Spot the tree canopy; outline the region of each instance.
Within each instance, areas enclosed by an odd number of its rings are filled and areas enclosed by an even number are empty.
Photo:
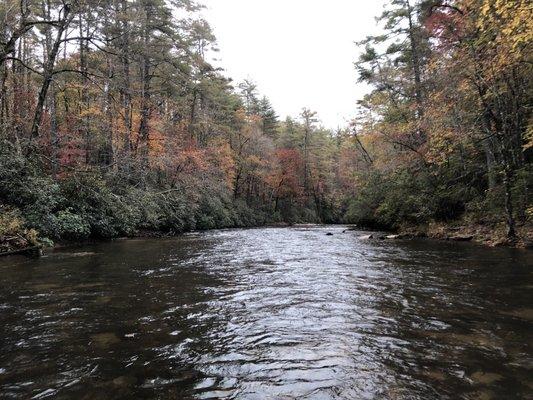
[[[357,116],[346,128],[334,131],[321,127],[316,111],[303,108],[301,115],[281,120],[271,103],[251,80],[235,84],[207,60],[217,50],[216,40],[207,22],[198,13],[202,6],[190,0],[83,0],[4,0],[0,6],[0,211],[5,224],[25,231],[27,236],[60,239],[130,235],[145,230],[171,232],[281,222],[348,222],[395,229],[415,225],[454,221],[503,228],[512,240],[532,223],[531,199],[533,135],[531,115],[532,8],[526,0],[390,0],[378,20],[384,33],[360,40],[361,55],[355,63],[354,79],[370,84],[372,91],[353,106]],[[1,238],[10,234],[0,230]]]

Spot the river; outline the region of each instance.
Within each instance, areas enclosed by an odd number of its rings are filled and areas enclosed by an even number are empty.
[[[52,252],[40,259],[0,258],[0,399],[449,399],[533,399],[533,252],[506,248],[493,249],[467,243],[449,243],[426,240],[374,241],[360,239],[364,232],[348,231],[343,226],[300,226],[289,228],[266,228],[195,233],[176,238],[119,240]]]

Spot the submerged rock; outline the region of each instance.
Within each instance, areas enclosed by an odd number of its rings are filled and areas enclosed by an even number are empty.
[[[91,336],[92,341],[99,347],[104,349],[109,347],[120,342],[120,340],[115,333],[110,332],[108,333],[104,333],[96,334]]]
[[[524,309],[518,309],[518,310],[502,312],[502,314],[509,315],[520,319],[533,321],[533,308],[526,308]]]
[[[489,390],[485,390],[481,391],[471,392],[468,398],[474,400],[492,400],[497,399],[497,398],[493,392]]]
[[[405,234],[391,234],[387,235],[377,234],[369,234],[371,235],[367,235],[359,236],[359,239],[366,240],[374,239],[377,240],[388,240],[407,239],[415,237],[413,235]]]
[[[499,374],[480,371],[473,373],[470,378],[475,383],[480,384],[484,384],[488,385],[500,380],[503,379],[503,376]]]
[[[117,386],[131,386],[135,385],[137,381],[135,377],[131,376],[121,376],[112,380],[113,384]]]
[[[425,371],[424,374],[426,376],[432,380],[440,381],[444,381],[446,380],[446,376],[442,371],[438,370],[428,370],[430,371]]]

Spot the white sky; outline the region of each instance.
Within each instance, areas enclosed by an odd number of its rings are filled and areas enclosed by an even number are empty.
[[[281,118],[288,115],[297,116],[304,106],[317,112],[324,125],[329,128],[344,126],[355,109],[355,102],[367,92],[365,85],[357,84],[357,76],[353,65],[359,51],[354,42],[377,32],[375,17],[381,13],[384,0],[202,0],[208,8],[202,12],[216,35],[220,52],[217,56],[220,66],[226,70],[226,75],[238,82],[248,78],[256,83],[260,92],[268,97]]]

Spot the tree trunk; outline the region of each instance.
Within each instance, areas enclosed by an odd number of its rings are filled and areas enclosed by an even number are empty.
[[[408,12],[409,31],[410,49],[411,47],[412,56],[413,72],[415,84],[415,96],[417,107],[417,117],[418,119],[422,118],[424,113],[423,106],[422,84],[421,81],[421,72],[420,57],[413,19],[413,10],[408,0],[407,2]]]
[[[516,231],[515,220],[513,214],[512,194],[511,190],[512,176],[512,172],[508,166],[505,170],[504,177],[505,203],[505,207],[507,223],[507,237],[512,241],[516,240]]]
[[[112,91],[114,88],[113,82],[114,66],[109,55],[106,55],[106,63],[107,81],[105,85],[105,100],[103,104],[104,109],[102,114],[106,116],[103,126],[105,141],[102,158],[99,162],[105,166],[113,165],[114,159],[113,132],[113,113],[112,109],[113,101]],[[109,46],[110,40],[107,36],[106,39],[106,46]],[[109,22],[107,16],[105,18],[105,25],[108,26]]]
[[[496,162],[493,151],[491,147],[490,138],[488,138],[482,141],[483,148],[485,155],[486,160],[487,176],[488,186],[489,190],[493,190],[496,186],[497,182],[496,181],[496,175],[495,166]]]
[[[152,8],[150,4],[146,4],[144,8],[145,14],[145,18],[143,30],[143,46],[144,44],[141,68],[141,81],[142,87],[140,117],[140,122],[138,134],[138,140],[141,146],[141,166],[143,169],[147,169],[149,165],[149,125],[149,120],[151,116],[152,107],[151,106],[151,61],[148,54],[149,50],[151,29],[150,24],[152,20]]]
[[[0,66],[0,127],[0,138],[7,135],[6,125],[7,127],[8,111],[7,88],[8,70],[5,64]]]
[[[65,5],[62,18],[57,28],[57,34],[50,52],[47,57],[47,60],[45,64],[43,75],[43,82],[39,93],[30,135],[32,139],[36,139],[39,135],[39,130],[43,112],[43,108],[45,103],[48,91],[53,78],[53,72],[57,55],[59,50],[63,33],[66,30],[72,19],[70,15],[70,6]]]
[[[47,105],[50,115],[50,139],[51,165],[53,175],[56,176],[58,171],[58,148],[57,126],[56,103],[56,96],[53,84],[50,89],[50,93],[47,100]],[[51,26],[47,26],[45,34],[45,53],[48,57],[52,50],[52,45]],[[45,5],[43,2],[43,13],[49,21],[51,18],[51,7],[50,0],[47,0]]]
[[[143,62],[142,71],[142,87],[141,108],[140,112],[141,116],[139,128],[139,139],[141,147],[141,162],[142,168],[147,169],[149,162],[148,158],[149,156],[149,121],[151,113],[150,96],[151,98],[150,87],[150,64],[148,59],[145,55]]]
[[[123,145],[124,161],[125,171],[129,170],[130,166],[132,147],[131,137],[132,129],[131,85],[130,70],[130,25],[128,22],[128,5],[126,0],[120,0],[121,23],[120,30],[122,34],[121,47],[121,57],[123,79],[120,91],[122,107],[125,135]]]

